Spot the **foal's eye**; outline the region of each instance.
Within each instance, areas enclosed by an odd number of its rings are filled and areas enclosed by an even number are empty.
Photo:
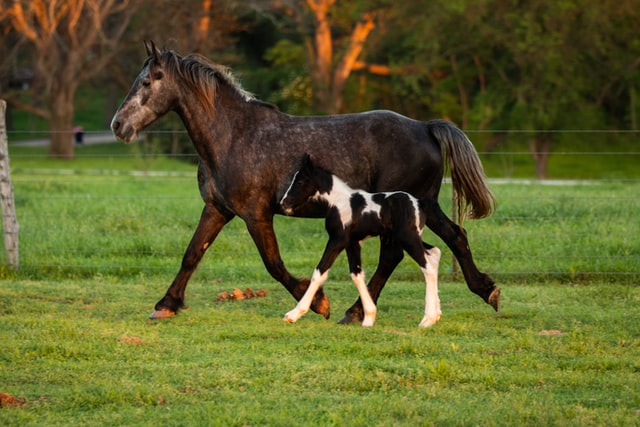
[[[156,71],[153,76],[153,78],[156,80],[158,80],[162,79],[163,75],[163,72],[161,71]]]
[[[145,79],[143,80],[142,81],[142,85],[145,87],[149,87],[151,83],[149,79]]]

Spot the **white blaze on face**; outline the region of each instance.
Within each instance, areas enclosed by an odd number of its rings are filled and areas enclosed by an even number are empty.
[[[280,204],[282,205],[287,197],[288,197],[290,191],[300,171],[296,171],[292,179],[290,184],[282,198],[281,197]],[[290,214],[294,212],[292,208],[285,208],[284,211],[286,214]]]

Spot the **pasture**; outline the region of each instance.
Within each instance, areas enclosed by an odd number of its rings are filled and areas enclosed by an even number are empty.
[[[83,147],[74,163],[40,159],[37,149],[20,148],[11,159],[20,232],[21,269],[16,273],[2,266],[0,292],[0,391],[19,400],[0,409],[3,425],[310,425],[640,425],[640,317],[638,181],[600,181],[560,185],[510,183],[492,185],[499,202],[498,212],[488,219],[464,223],[479,267],[496,278],[502,289],[502,308],[497,314],[452,276],[451,254],[438,238],[425,231],[424,238],[443,250],[439,281],[443,318],[434,328],[418,329],[425,302],[423,276],[411,260],[404,260],[381,295],[376,325],[369,329],[335,324],[357,296],[342,255],[332,270],[325,288],[333,307],[330,321],[310,313],[294,325],[283,322],[281,317],[296,304],[284,288],[269,277],[241,221],[234,220],[214,243],[187,288],[187,309],[168,321],[151,321],[146,318],[173,278],[201,211],[194,166],[165,159],[132,157],[95,157],[95,152],[106,148]],[[309,276],[326,242],[322,221],[278,218],[276,226],[285,263],[295,274]],[[267,297],[241,301],[215,301],[221,291],[247,287],[267,290]],[[364,270],[371,274],[376,263],[377,243],[371,240],[364,243]],[[450,187],[443,186],[442,204],[449,206]]]

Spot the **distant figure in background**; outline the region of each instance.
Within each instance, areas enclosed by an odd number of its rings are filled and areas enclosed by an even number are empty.
[[[74,142],[78,144],[83,144],[83,140],[84,130],[82,126],[76,126],[73,128]]]

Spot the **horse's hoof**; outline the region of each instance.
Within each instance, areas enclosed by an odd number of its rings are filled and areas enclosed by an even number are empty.
[[[497,286],[491,293],[487,299],[487,303],[491,305],[497,313],[499,309],[500,295],[501,290]]]
[[[330,315],[330,303],[326,295],[322,294],[320,300],[317,293],[311,306],[311,309],[315,312],[322,315],[325,319],[329,319]]]
[[[158,310],[154,310],[154,312],[148,317],[151,319],[155,320],[164,319],[172,317],[176,314],[175,312],[165,308]]]

